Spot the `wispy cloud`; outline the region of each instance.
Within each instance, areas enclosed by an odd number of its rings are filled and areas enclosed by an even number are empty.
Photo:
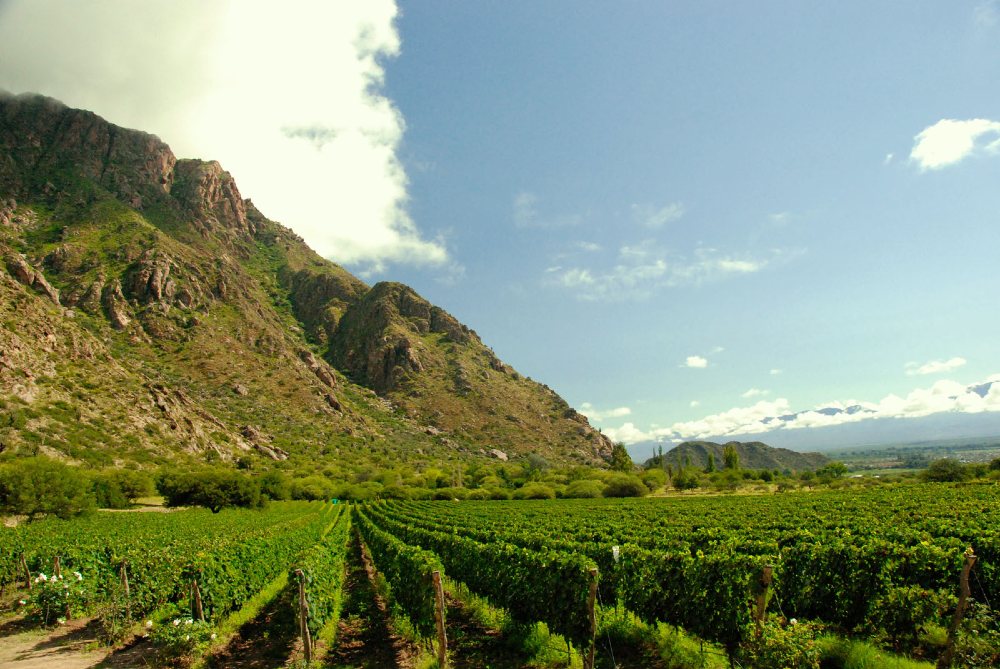
[[[940,169],[957,163],[979,151],[997,153],[1000,148],[1000,122],[984,119],[961,120],[943,119],[924,129],[914,138],[915,142],[910,155],[910,160],[916,164],[921,171]]]
[[[979,28],[985,30],[990,30],[1000,25],[1000,0],[988,0],[976,6],[973,11],[973,20],[975,25]]]
[[[696,355],[692,355],[687,357],[683,366],[689,368],[702,369],[708,367],[708,360],[704,357]]]
[[[546,271],[546,283],[573,290],[578,298],[585,301],[617,301],[646,299],[660,289],[708,283],[759,272],[777,263],[795,256],[797,252],[774,249],[766,257],[757,257],[746,254],[726,253],[714,248],[698,248],[688,257],[670,252],[649,241],[620,247],[613,266],[606,268],[575,266],[568,264],[549,267]]]
[[[781,375],[783,372],[783,370],[778,368],[773,368],[769,370],[769,375],[774,376]]]
[[[515,226],[519,228],[529,228],[548,229],[570,227],[579,225],[584,221],[584,216],[580,214],[560,214],[554,215],[539,213],[540,198],[534,193],[527,191],[521,191],[514,196],[512,208],[512,215]]]
[[[928,375],[948,372],[961,367],[967,363],[966,359],[959,357],[954,357],[950,359],[941,361],[931,361],[922,364],[914,362],[910,362],[905,365],[906,374],[911,376],[918,375]]]
[[[764,389],[760,389],[753,387],[744,392],[741,396],[742,397],[747,399],[769,395],[771,391]]]
[[[740,435],[759,434],[772,431],[817,428],[878,419],[897,419],[916,418],[944,412],[965,413],[1000,412],[1000,374],[996,374],[979,383],[969,385],[950,380],[941,380],[926,388],[917,388],[902,396],[890,394],[875,402],[853,400],[828,402],[813,408],[795,412],[787,398],[778,398],[772,401],[759,401],[748,407],[738,407],[693,421],[678,422],[668,427],[653,427],[644,431],[631,423],[626,423],[620,428],[605,428],[604,432],[613,439],[634,443],[666,437],[674,441],[693,439],[722,438]]]
[[[632,412],[629,407],[621,407],[605,410],[599,410],[588,402],[584,402],[579,409],[579,413],[585,416],[589,419],[598,422],[611,418],[619,418],[630,415]]]
[[[684,205],[680,202],[674,202],[661,207],[656,207],[649,205],[640,205],[636,204],[632,205],[632,212],[634,217],[639,224],[645,227],[653,229],[657,229],[682,218],[686,211]]]

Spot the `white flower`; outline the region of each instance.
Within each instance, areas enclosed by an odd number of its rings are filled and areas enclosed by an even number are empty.
[[[185,621],[186,626],[187,625],[192,625],[193,623],[193,619],[189,618]]]
[[[20,601],[19,599],[19,604],[23,606],[27,604],[27,601],[23,599],[21,599]]]
[[[214,633],[213,632],[210,636],[211,641],[212,640],[215,640],[217,637],[218,636]]]
[[[172,625],[175,626],[175,627],[180,625],[180,619],[175,619],[172,621]]]
[[[45,582],[49,581],[48,580],[47,576],[43,573],[39,573],[35,580],[36,583]]]
[[[58,619],[57,617],[57,622],[59,625],[63,625],[66,624],[66,618],[64,617],[59,617]]]
[[[151,629],[153,626],[153,621],[151,620],[147,620],[145,623],[146,630],[147,629]]]
[[[789,623],[792,625],[797,625],[797,619],[795,618],[793,618],[789,620]]]
[[[73,572],[78,582],[83,580],[83,577],[81,573],[79,572]]]
[[[186,635],[185,637],[185,641],[190,641],[190,635]]]

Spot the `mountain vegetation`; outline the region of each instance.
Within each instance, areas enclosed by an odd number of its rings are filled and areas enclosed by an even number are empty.
[[[0,95],[0,457],[43,455],[93,467],[219,464],[365,478],[365,472],[405,465],[417,468],[441,463],[504,462],[534,454],[554,464],[604,467],[614,446],[550,388],[523,376],[498,358],[472,330],[401,283],[368,284],[312,251],[296,233],[262,214],[218,162],[179,159],[156,136],[115,126],[98,116],[38,95]]]
[[[729,469],[772,470],[795,472],[816,470],[829,463],[830,459],[821,453],[803,453],[781,448],[774,448],[762,442],[729,442],[725,444],[703,441],[690,441],[682,443],[667,451],[653,457],[647,463],[660,464],[661,457],[665,465],[673,465],[676,469],[690,467],[710,471]]]

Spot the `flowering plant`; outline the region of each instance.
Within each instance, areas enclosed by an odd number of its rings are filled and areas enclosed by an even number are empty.
[[[42,572],[36,576],[29,599],[25,600],[25,605],[30,607],[31,615],[38,617],[46,625],[54,621],[63,624],[68,616],[81,614],[88,599],[84,578],[80,572],[73,572],[72,576],[66,577],[59,575],[48,576]]]
[[[179,656],[191,653],[197,648],[215,639],[216,635],[211,625],[204,621],[197,621],[190,618],[179,617],[156,623],[146,620],[145,627],[148,635],[156,646],[166,654],[172,656]]]

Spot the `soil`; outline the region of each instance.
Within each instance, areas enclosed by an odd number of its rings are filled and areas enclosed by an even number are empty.
[[[71,620],[54,628],[40,628],[35,624],[29,624],[19,617],[0,624],[0,665],[6,669],[89,669],[98,667],[110,651],[98,645],[96,624],[90,619]]]
[[[208,660],[208,666],[212,669],[271,669],[284,665],[295,649],[297,629],[294,611],[281,592],[252,620],[242,626],[223,649],[213,654]]]
[[[386,602],[376,592],[373,585],[375,572],[370,560],[362,550],[359,541],[355,538],[351,543],[344,597],[336,640],[325,659],[324,666],[331,669],[409,669],[417,652],[407,642],[392,632],[390,628]]]
[[[488,666],[492,669],[519,669],[528,665],[526,658],[515,649],[509,646],[499,631],[481,625],[472,615],[462,602],[446,593],[446,629],[450,660],[449,665],[455,669],[481,669]]]

